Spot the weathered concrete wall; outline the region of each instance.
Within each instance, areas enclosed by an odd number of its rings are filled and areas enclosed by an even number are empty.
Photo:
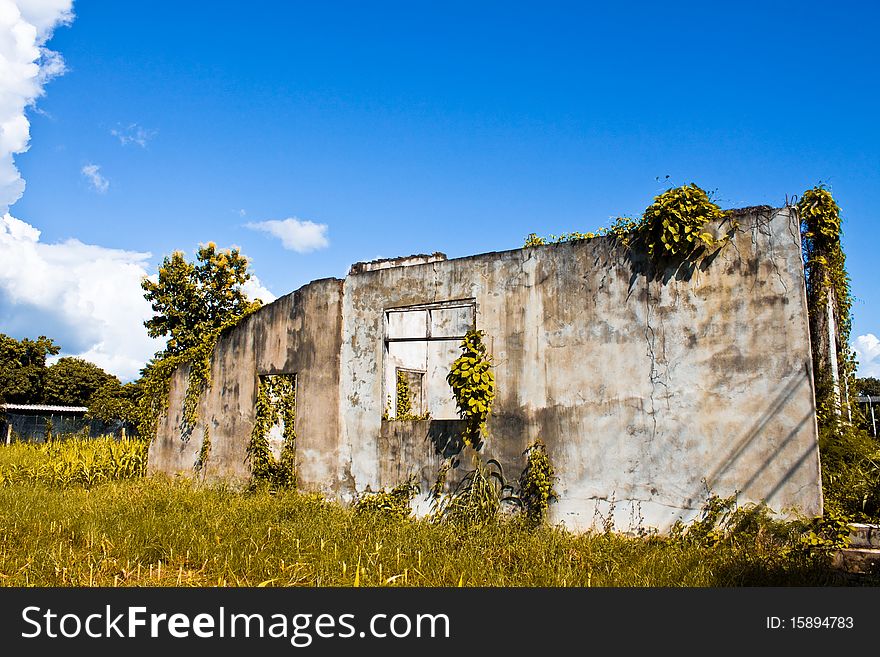
[[[201,475],[209,479],[221,478],[248,479],[250,472],[246,450],[253,429],[258,376],[266,374],[296,374],[297,394],[295,431],[297,436],[298,475],[302,488],[331,492],[334,487],[339,435],[338,418],[339,362],[341,331],[341,280],[326,279],[314,282],[260,309],[220,339],[214,353],[211,368],[212,385],[201,398],[198,415],[200,420],[187,442],[181,439],[182,404],[187,384],[188,368],[179,368],[172,378],[168,412],[161,422],[149,453],[149,471],[192,475],[204,437],[204,426],[210,426],[211,453]]]
[[[691,275],[665,273],[658,281],[638,271],[647,264],[607,238],[488,254],[442,262],[365,272],[347,277],[344,286],[344,324],[340,408],[343,443],[351,451],[343,467],[351,471],[356,489],[392,485],[386,464],[389,435],[400,443],[399,429],[382,427],[383,401],[390,392],[382,389],[383,309],[466,298],[476,300],[477,327],[485,331],[495,362],[497,393],[484,453],[504,464],[508,477],[516,477],[523,465],[522,451],[536,438],[543,438],[558,474],[559,502],[552,507],[554,519],[582,529],[613,508],[618,527],[632,523],[666,528],[678,518],[695,516],[709,491],[724,495],[739,491],[741,500],[765,500],[776,509],[794,507],[809,514],[822,512],[819,468],[799,234],[795,220],[786,210],[741,213],[735,240]],[[423,450],[403,449],[405,465],[429,487]],[[418,428],[411,439],[426,442],[424,429]]]
[[[297,464],[301,485],[350,500],[356,493],[393,485],[414,473],[427,492],[442,460],[435,450],[450,434],[448,391],[435,390],[438,374],[456,354],[455,343],[442,339],[449,327],[428,325],[424,349],[433,421],[407,422],[383,420],[394,378],[392,366],[422,353],[421,342],[387,343],[386,310],[457,301],[475,306],[476,326],[484,332],[495,363],[497,395],[483,457],[499,459],[510,479],[524,466],[523,449],[539,436],[545,442],[559,478],[551,519],[582,530],[613,511],[616,525],[667,528],[677,519],[694,517],[709,491],[723,495],[739,491],[741,501],[766,500],[771,508],[821,514],[821,493],[803,271],[797,222],[786,209],[740,211],[734,241],[693,271],[645,273],[646,261],[606,238],[446,260],[436,256],[416,258],[399,267],[393,261],[354,267],[345,281],[320,281],[304,288],[256,313],[224,339],[213,362],[214,385],[203,405],[212,426],[212,442],[218,454],[207,475],[247,475],[243,456],[252,423],[256,373],[297,372]],[[198,446],[180,449],[177,427],[185,380],[179,372],[172,387],[170,411],[151,452],[152,470],[191,469]],[[471,460],[461,453],[458,477]]]

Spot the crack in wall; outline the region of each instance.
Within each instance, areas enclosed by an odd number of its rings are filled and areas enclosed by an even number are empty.
[[[773,232],[771,228],[772,217],[766,217],[761,215],[755,225],[757,231],[766,237],[769,245],[769,257],[763,260],[769,260],[786,294],[789,292],[789,288],[785,281],[779,268],[779,264],[774,256],[775,252],[773,241]],[[767,220],[765,224],[759,220],[763,218]],[[766,228],[766,232],[760,228]]]
[[[657,430],[657,422],[656,393],[658,384],[667,387],[667,384],[661,380],[661,375],[657,366],[658,362],[656,351],[656,333],[653,326],[651,326],[651,310],[650,279],[646,276],[646,292],[645,337],[647,345],[647,355],[650,359],[651,363],[651,369],[649,375],[651,386],[650,398],[652,425],[651,440],[653,441],[656,436]]]

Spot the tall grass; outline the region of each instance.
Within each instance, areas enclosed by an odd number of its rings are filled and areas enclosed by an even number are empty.
[[[0,450],[0,486],[23,482],[37,482],[52,486],[68,486],[75,485],[91,487],[104,482],[142,477],[146,471],[148,443],[137,439],[116,440],[111,437],[92,439],[73,437],[44,443],[22,442],[4,446]]]
[[[435,522],[402,518],[381,508],[352,510],[312,495],[261,489],[248,491],[159,477],[143,478],[144,444],[105,441],[86,444],[68,442],[57,445],[0,447],[0,467],[5,485],[0,485],[0,585],[17,586],[661,586],[823,585],[844,583],[822,556],[800,549],[787,526],[774,524],[758,513],[737,516],[737,522],[719,531],[713,521],[667,536],[628,537],[608,531],[579,534],[548,526],[536,527],[515,518],[486,518],[479,522]],[[129,461],[119,451],[128,449]]]

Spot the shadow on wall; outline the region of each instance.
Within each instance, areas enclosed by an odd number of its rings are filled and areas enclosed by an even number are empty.
[[[795,376],[779,392],[776,397],[737,442],[733,444],[728,454],[711,473],[706,476],[705,483],[709,493],[713,492],[713,486],[721,480],[742,459],[751,451],[750,458],[755,459],[757,455],[753,450],[760,450],[764,447],[755,443],[762,436],[765,429],[788,405],[792,398],[798,394],[801,387],[808,384],[807,377]],[[747,480],[737,487],[738,492],[746,492],[762,475],[791,442],[796,439],[803,426],[814,418],[814,414],[809,412],[793,426],[786,436],[776,444],[772,451],[760,451],[761,464],[753,469],[752,475]],[[785,473],[766,494],[765,499],[768,503],[772,498],[810,457],[818,458],[816,450],[812,444],[808,449],[795,460]],[[694,501],[700,499],[706,490],[697,490],[687,501],[687,505],[693,505]]]

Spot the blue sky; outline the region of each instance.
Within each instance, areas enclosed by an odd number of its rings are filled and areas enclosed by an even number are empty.
[[[160,259],[177,248],[192,253],[200,241],[241,246],[263,288],[280,296],[317,277],[344,276],[353,261],[440,250],[452,257],[521,246],[525,235],[596,229],[617,215],[638,215],[664,187],[657,178],[714,189],[723,207],[782,203],[821,181],[830,186],[844,215],[845,245],[855,298],[853,330],[865,374],[880,375],[880,290],[878,286],[880,168],[877,9],[873,2],[629,3],[596,7],[587,3],[329,2],[180,3],[76,2],[60,25],[69,0],[20,0],[23,22],[36,25],[66,68],[28,97],[29,150],[11,150],[26,188],[8,210],[19,222],[17,243],[5,229],[12,254],[25,240],[29,259],[0,277],[0,331],[19,336],[44,333],[128,379],[156,347],[139,328],[142,300],[116,301],[139,294],[138,272],[154,273]],[[24,291],[51,290],[52,303],[34,304]],[[63,269],[59,264],[75,257],[95,266]]]

